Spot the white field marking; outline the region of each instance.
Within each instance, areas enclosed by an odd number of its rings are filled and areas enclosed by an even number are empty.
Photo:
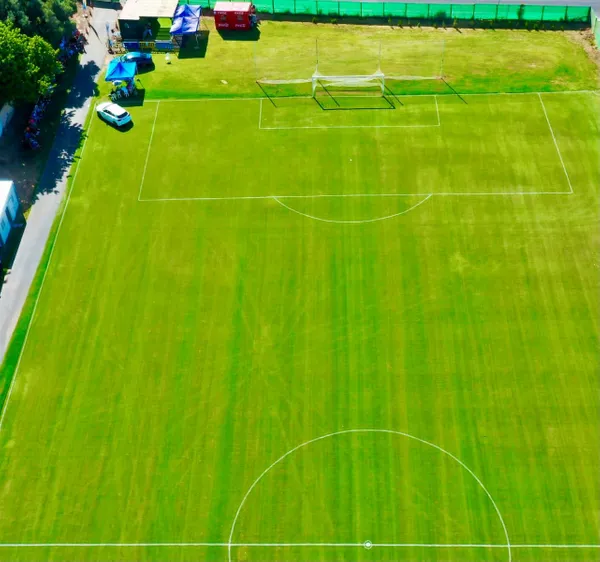
[[[93,122],[96,109],[96,103],[91,112],[90,122],[87,131],[78,160],[77,165],[61,216],[54,239],[52,240],[50,252],[31,314],[16,366],[8,392],[5,399],[0,418],[0,432],[2,428],[8,406],[19,371],[24,352],[30,333],[33,322],[38,306],[47,275],[54,252],[59,234],[61,230],[78,174]]]
[[[262,127],[262,99],[261,97],[261,102],[259,120],[259,130],[295,130],[318,129],[361,129],[365,128],[370,129],[395,128],[431,128],[440,127],[440,118],[437,100],[437,96],[428,94],[424,97],[434,97],[437,116],[437,123],[435,124],[398,125],[332,125],[306,126]],[[334,97],[341,98],[369,98],[374,96],[361,95],[349,96],[340,95]],[[412,96],[404,96],[407,97],[414,97]]]
[[[423,124],[411,125],[338,125],[340,126],[335,125],[331,126],[327,125],[319,126],[305,126],[265,127],[259,126],[259,130],[295,130],[318,129],[326,130],[333,129],[373,129],[396,128],[435,128],[440,126],[440,123],[428,125]]]
[[[560,161],[570,189],[570,193],[573,193],[573,188],[566,168],[563,160],[562,155],[560,150],[550,121],[543,101],[540,93],[538,97],[540,101],[546,120],[551,133],[556,150]]]
[[[425,198],[416,204],[401,212],[390,215],[372,219],[358,220],[336,220],[326,219],[304,213],[301,212],[289,206],[282,202],[276,197],[272,198],[287,209],[295,213],[308,218],[322,222],[336,224],[362,224],[378,222],[396,217],[405,214],[419,206],[432,197],[432,194],[428,194]]]
[[[506,525],[499,509],[490,493],[478,477],[462,461],[452,454],[439,446],[427,441],[404,432],[394,430],[380,429],[350,429],[330,433],[307,441],[297,446],[285,453],[268,466],[251,485],[244,496],[236,512],[230,531],[228,543],[228,562],[232,562],[231,550],[234,545],[233,541],[233,537],[238,518],[249,496],[257,485],[270,470],[290,455],[302,448],[319,441],[336,436],[348,434],[369,433],[379,433],[397,435],[411,439],[433,448],[449,457],[467,471],[485,493],[490,501],[495,511],[502,526],[506,540],[506,544],[499,547],[506,548],[508,555],[508,562],[512,561],[511,545]],[[363,547],[364,543],[358,543]]]
[[[151,132],[149,143],[141,180],[138,195],[138,201],[142,201],[141,196],[144,182],[151,149],[154,132],[157,119],[160,102],[158,102],[156,106],[155,116],[152,127]]]
[[[477,93],[465,93],[457,92],[457,94],[450,92],[446,93],[430,94],[393,94],[397,97],[431,97],[435,95],[440,96],[454,96],[459,95],[463,97],[468,96],[500,96],[523,95],[540,95],[538,94],[551,95],[588,94],[600,96],[600,90],[569,90],[567,91],[541,92],[537,91],[527,92],[499,92]],[[144,103],[175,102],[191,102],[214,101],[250,101],[274,99],[312,99],[313,96],[307,95],[302,96],[292,96],[246,97],[229,98],[213,97],[189,98],[169,98],[147,99]],[[359,94],[347,97],[362,97]],[[363,96],[367,98],[373,96]],[[346,97],[344,96],[335,96],[338,97]]]
[[[262,116],[263,108],[263,100],[261,97],[260,102],[259,111],[258,128],[261,129]]]
[[[217,548],[234,547],[261,547],[265,548],[292,547],[365,547],[365,543],[231,543],[205,542],[153,542],[143,543],[138,543],[0,543],[0,548],[134,548],[139,547],[190,548],[213,547]],[[493,549],[507,549],[507,544],[457,544],[397,543],[371,543],[372,547],[387,548],[445,548],[460,549],[470,548]],[[511,549],[600,549],[600,544],[511,544]]]
[[[139,199],[140,202],[158,202],[213,201],[261,200],[272,199],[302,199],[325,198],[379,197],[397,197],[422,196],[429,195],[439,197],[468,196],[519,196],[542,195],[571,195],[572,191],[532,191],[530,192],[459,192],[455,193],[449,192],[445,192],[429,194],[421,193],[370,193],[348,194],[323,194],[301,195],[276,195],[242,196],[203,197],[165,198]]]

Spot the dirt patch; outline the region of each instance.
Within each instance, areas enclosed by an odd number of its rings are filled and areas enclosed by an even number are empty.
[[[597,71],[597,75],[600,81],[600,50],[596,47],[595,42],[594,34],[591,29],[584,29],[586,30],[566,32],[567,37],[573,42],[582,47],[590,59],[595,63]]]

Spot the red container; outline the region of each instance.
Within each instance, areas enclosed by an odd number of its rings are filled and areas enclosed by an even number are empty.
[[[251,26],[250,14],[251,16],[251,2],[230,2],[218,1],[214,6],[213,10],[216,29],[219,30],[225,29],[230,30],[249,30]]]

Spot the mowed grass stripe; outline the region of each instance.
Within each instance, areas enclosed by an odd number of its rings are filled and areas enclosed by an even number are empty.
[[[575,188],[573,196],[437,198],[397,220],[358,226],[318,223],[288,212],[272,200],[148,205],[136,200],[154,115],[136,107],[129,159],[121,158],[123,137],[112,129],[99,127],[81,169],[82,189],[74,193],[39,308],[0,441],[0,509],[8,515],[0,521],[0,534],[10,542],[224,542],[244,494],[262,471],[286,451],[312,438],[343,428],[377,427],[403,430],[450,450],[479,476],[500,507],[513,543],[593,544],[596,537],[597,453],[596,399],[597,271],[591,267],[597,236],[597,104],[568,96],[546,106]],[[303,537],[343,534],[358,542],[366,532],[437,537],[492,536],[499,531],[485,501],[453,467],[400,443],[394,452],[357,441],[301,456],[271,478],[245,514],[240,534]],[[75,549],[9,550],[8,559],[127,558],[122,549],[86,552]],[[388,200],[349,198],[322,209],[329,217],[368,217],[390,211]],[[149,172],[150,190],[206,183],[204,144],[195,143],[198,166],[188,166],[184,183]],[[267,161],[273,182],[289,185],[297,173],[288,161]],[[434,551],[436,556],[452,560],[496,560],[502,550],[489,554]],[[222,550],[174,551],[175,558],[223,558]],[[331,166],[318,163],[310,171],[317,186],[331,176]],[[138,558],[160,559],[165,553],[148,546],[133,551]],[[154,135],[163,163],[172,136]],[[570,559],[594,560],[597,552],[576,550]],[[248,560],[282,555],[271,550],[248,553]],[[391,506],[380,494],[387,489],[402,498]],[[339,176],[357,183],[356,170],[339,169]],[[369,557],[381,551],[358,550],[345,556]],[[417,560],[431,560],[432,551],[409,553]],[[562,554],[544,550],[544,559],[561,559]],[[331,139],[321,136],[310,155]],[[398,185],[398,174],[389,173],[385,181]],[[218,186],[234,181],[225,171]],[[304,551],[288,555],[303,560]]]

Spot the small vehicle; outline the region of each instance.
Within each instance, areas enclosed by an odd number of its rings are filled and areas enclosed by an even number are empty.
[[[150,66],[154,65],[151,53],[135,52],[128,52],[120,57],[119,61],[126,62],[134,62],[141,67],[146,66]]]
[[[118,127],[124,126],[132,121],[130,113],[120,106],[114,103],[109,102],[105,102],[97,105],[97,111],[98,115],[101,119]]]

